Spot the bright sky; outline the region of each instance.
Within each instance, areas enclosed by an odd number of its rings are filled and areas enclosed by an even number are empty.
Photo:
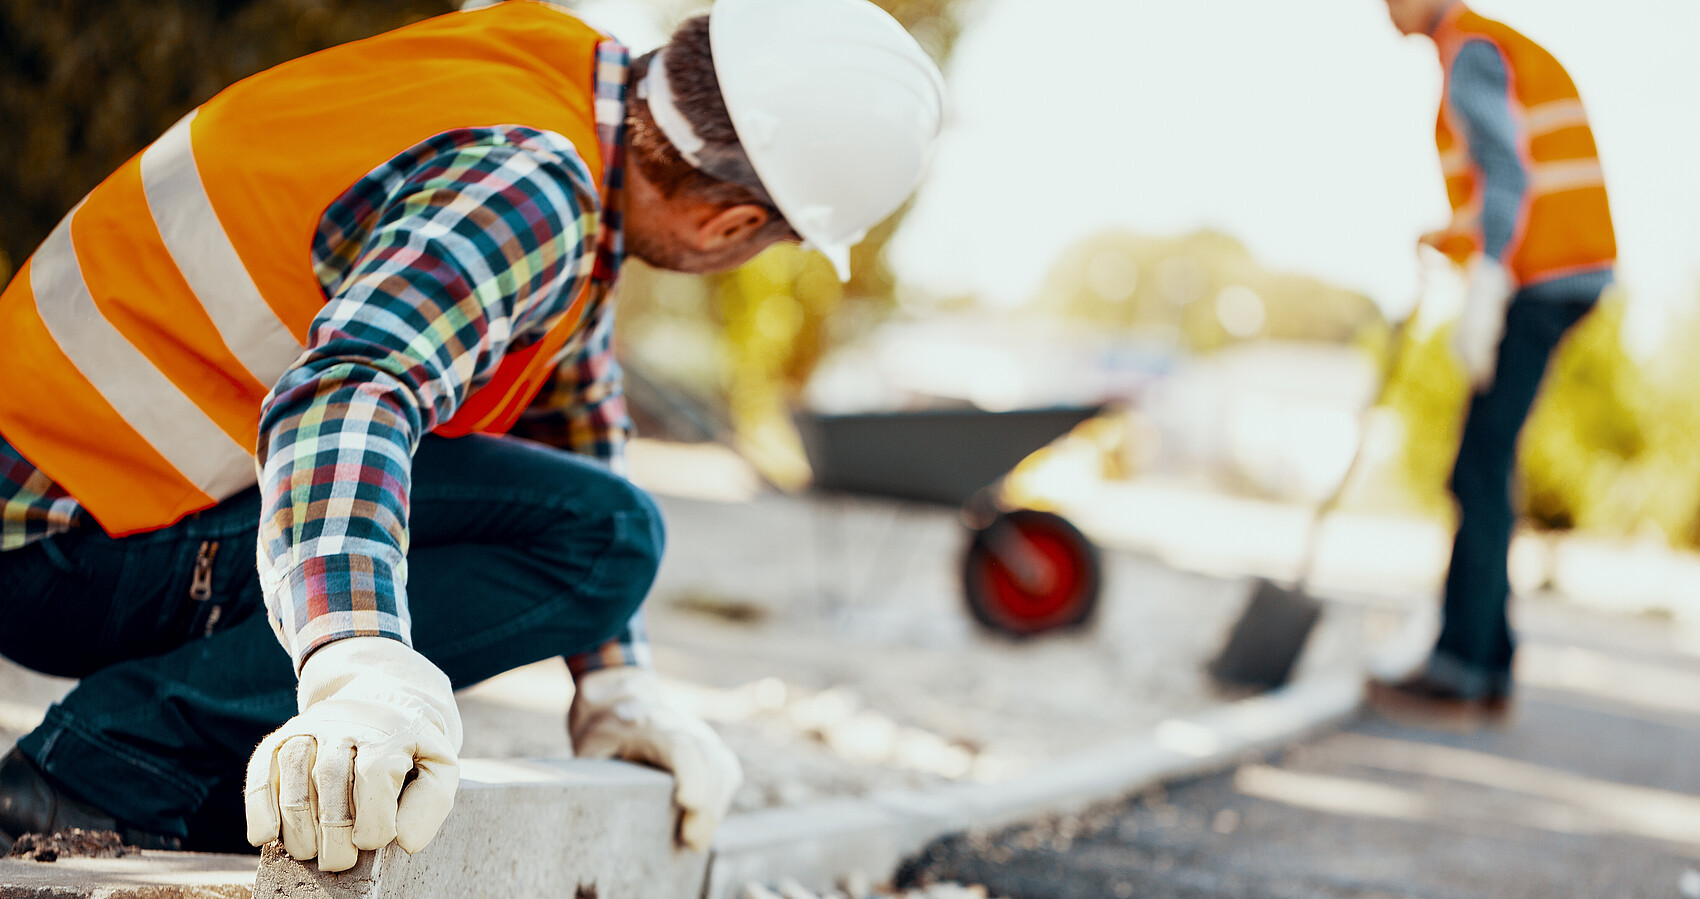
[[[1447,219],[1432,133],[1441,75],[1431,42],[1396,35],[1379,0],[979,0],[947,71],[953,114],[928,179],[893,247],[893,262],[904,281],[932,293],[971,293],[1008,305],[1029,297],[1061,250],[1086,235],[1114,225],[1160,235],[1210,226],[1237,236],[1267,265],[1314,274],[1365,291],[1395,315],[1409,307],[1416,284],[1415,237]],[[1556,54],[1579,84],[1600,144],[1621,245],[1621,274],[1649,313],[1700,300],[1700,56],[1691,50],[1700,28],[1700,2],[1681,0],[1475,0],[1476,10],[1512,24]],[[1662,316],[1641,314],[1642,329],[1655,328]]]

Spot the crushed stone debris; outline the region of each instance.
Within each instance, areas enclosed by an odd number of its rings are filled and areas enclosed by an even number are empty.
[[[118,833],[108,830],[93,831],[80,828],[72,828],[50,834],[26,833],[17,838],[7,857],[30,859],[39,862],[53,862],[61,858],[119,858],[140,854],[141,850],[135,846],[126,844]]]
[[[806,888],[796,881],[788,878],[770,887],[754,881],[745,884],[741,899],[1000,899],[991,895],[983,885],[966,885],[958,883],[936,883],[920,887],[898,890],[888,886],[869,887],[861,878],[849,878],[837,888],[823,893],[817,893]]]

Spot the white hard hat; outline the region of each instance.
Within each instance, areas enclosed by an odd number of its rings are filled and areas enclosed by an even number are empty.
[[[718,85],[744,153],[773,203],[808,245],[830,258],[841,280],[849,280],[849,249],[902,204],[918,183],[942,124],[944,87],[938,67],[894,18],[867,0],[717,0],[710,12],[710,43]]]

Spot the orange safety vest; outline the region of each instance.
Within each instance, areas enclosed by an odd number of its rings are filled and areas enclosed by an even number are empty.
[[[1455,58],[1468,41],[1487,40],[1496,45],[1507,64],[1511,111],[1519,136],[1519,151],[1529,178],[1522,211],[1504,259],[1517,283],[1524,286],[1613,265],[1618,252],[1597,148],[1577,88],[1552,54],[1509,27],[1476,14],[1458,2],[1445,13],[1433,34],[1448,80],[1435,134],[1455,219],[1454,234],[1441,249],[1461,265],[1481,250],[1482,176],[1470,157],[1464,124],[1450,107],[1450,75]]]
[[[518,125],[559,134],[571,142],[599,184],[603,163],[594,114],[596,47],[606,37],[573,16],[543,3],[512,1],[474,11],[453,13],[293,60],[238,82],[206,102],[101,183],[62,220],[0,295],[0,330],[8,344],[0,363],[0,434],[42,472],[69,492],[113,536],[162,528],[255,484],[258,425],[263,398],[303,351],[311,322],[328,298],[311,265],[311,244],[325,209],[356,182],[390,159],[438,133],[468,127]],[[512,425],[550,373],[552,358],[577,328],[589,287],[570,299],[544,340],[506,355],[495,373],[436,433],[502,432]]]

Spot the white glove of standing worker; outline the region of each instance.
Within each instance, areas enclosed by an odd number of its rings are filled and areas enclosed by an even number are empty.
[[[249,763],[245,799],[248,841],[256,847],[281,836],[285,850],[296,859],[318,858],[321,871],[342,871],[354,866],[360,849],[379,849],[393,840],[411,854],[432,840],[451,809],[458,784],[462,727],[449,678],[422,655],[397,640],[384,637],[350,637],[325,645],[312,654],[302,668],[298,691],[299,714],[260,742]]]
[[[652,668],[620,667],[589,672],[578,679],[567,723],[576,754],[580,758],[618,758],[652,765],[671,772],[675,779],[674,802],[682,809],[679,838],[689,848],[706,852],[743,778],[740,761],[706,722],[667,703],[661,696],[659,680]]]
[[[1484,256],[1478,256],[1471,261],[1464,306],[1454,333],[1454,349],[1464,367],[1467,378],[1476,392],[1483,392],[1491,386],[1497,362],[1497,355],[1504,329],[1507,310],[1514,291],[1510,275],[1502,264]]]

